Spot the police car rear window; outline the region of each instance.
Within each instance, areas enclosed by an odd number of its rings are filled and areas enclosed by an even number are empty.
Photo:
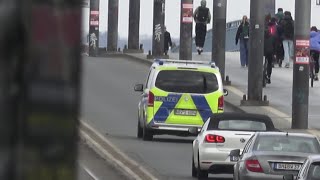
[[[185,93],[197,93],[202,94],[211,93],[218,90],[219,88],[218,82],[217,78],[214,73],[201,72],[197,71],[183,70],[164,70],[160,71],[156,79],[156,81],[155,86],[160,89],[166,91],[170,92]]]

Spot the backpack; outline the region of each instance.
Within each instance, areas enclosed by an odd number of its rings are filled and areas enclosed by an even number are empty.
[[[207,22],[209,14],[209,9],[205,7],[199,7],[197,16],[197,20],[200,22]]]
[[[275,25],[271,25],[273,26],[268,26],[268,32],[270,36],[276,36],[277,32],[277,26]]]

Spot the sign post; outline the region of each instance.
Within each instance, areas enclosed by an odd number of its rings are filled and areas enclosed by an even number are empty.
[[[181,0],[181,9],[180,28],[180,42],[179,59],[184,60],[192,60],[192,35],[193,15],[193,0]]]

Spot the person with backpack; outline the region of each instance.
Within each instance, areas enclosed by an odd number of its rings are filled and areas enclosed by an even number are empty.
[[[268,84],[272,83],[271,82],[271,77],[273,65],[274,58],[276,53],[276,47],[277,29],[276,18],[270,18],[272,19],[267,21],[269,22],[266,22],[265,34],[264,39],[264,55],[267,62],[267,73],[265,78],[266,78]]]
[[[284,54],[285,67],[288,68],[290,67],[290,59],[292,59],[294,55],[294,49],[293,45],[294,35],[294,22],[292,18],[291,14],[288,10],[284,13],[285,15],[283,19],[280,23],[280,27],[282,42],[283,42]]]
[[[314,27],[311,27],[310,38],[310,54],[312,57],[315,63],[315,76],[314,80],[317,81],[319,80],[318,76],[319,70],[319,63],[320,45],[320,32],[318,32],[318,30],[316,26],[312,26]]]
[[[193,15],[194,19],[195,23],[196,21],[196,25],[195,29],[196,33],[195,41],[197,50],[199,55],[203,52],[203,49],[205,41],[207,30],[207,24],[209,24],[211,20],[211,14],[209,8],[206,7],[206,0],[201,0],[201,6],[197,7]]]
[[[250,27],[249,22],[247,16],[243,16],[242,21],[238,28],[235,39],[235,43],[237,46],[239,39],[240,41],[240,59],[241,67],[245,67],[248,66],[248,61],[249,43],[249,35],[250,37],[249,30],[250,30],[249,27]]]

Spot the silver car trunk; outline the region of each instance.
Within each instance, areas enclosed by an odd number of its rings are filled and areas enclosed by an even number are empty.
[[[288,152],[282,152],[276,151],[278,152],[270,151],[261,151],[257,152],[254,152],[255,157],[257,158],[265,174],[277,174],[281,175],[286,174],[293,174],[291,173],[297,174],[302,165],[304,161],[310,154],[306,153]]]

